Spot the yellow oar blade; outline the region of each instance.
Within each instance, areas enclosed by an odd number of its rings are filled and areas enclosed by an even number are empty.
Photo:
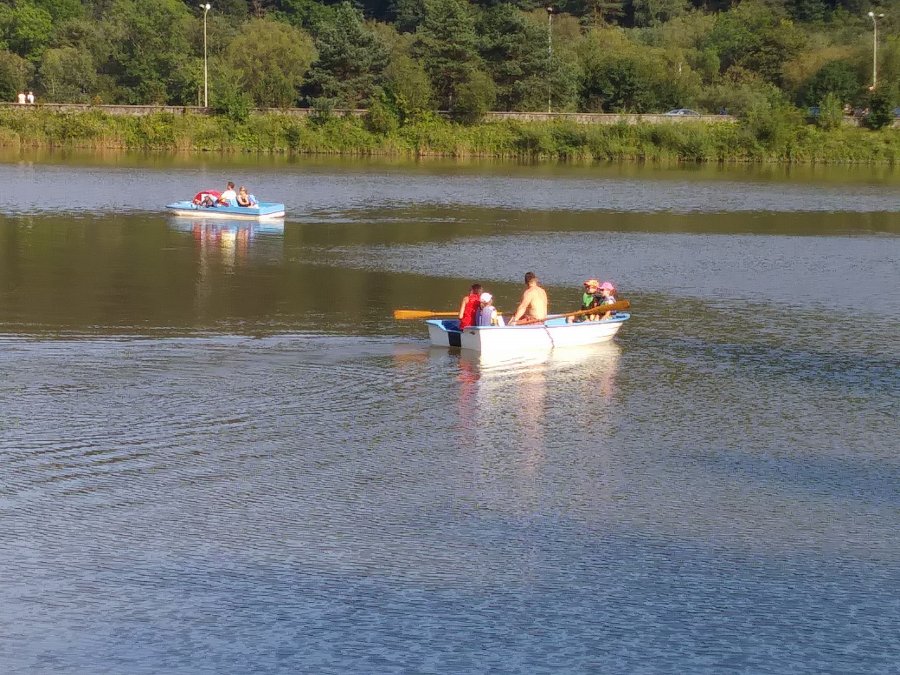
[[[412,310],[398,309],[393,312],[394,318],[399,320],[410,319],[420,319],[436,317],[454,317],[458,315],[456,312],[438,312],[427,310]]]

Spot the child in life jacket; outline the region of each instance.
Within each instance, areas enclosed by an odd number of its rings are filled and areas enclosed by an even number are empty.
[[[600,305],[601,301],[599,294],[600,281],[594,279],[588,279],[583,284],[584,288],[580,307],[579,311],[591,309]],[[598,314],[586,314],[567,318],[567,323],[581,322],[586,321],[594,321],[598,320]]]
[[[458,315],[459,321],[459,329],[462,330],[472,325],[476,325],[476,317],[477,313],[480,308],[480,296],[482,292],[482,288],[481,284],[476,283],[471,286],[469,294],[462,299]]]

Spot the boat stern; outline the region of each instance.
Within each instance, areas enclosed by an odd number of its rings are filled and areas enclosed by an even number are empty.
[[[433,346],[446,347],[461,347],[461,333],[459,329],[459,321],[455,319],[446,320],[434,319],[430,319],[425,322],[428,328],[430,341]]]

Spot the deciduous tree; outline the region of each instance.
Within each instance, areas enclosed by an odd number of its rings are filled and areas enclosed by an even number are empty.
[[[113,76],[118,86],[120,100],[127,103],[186,103],[194,100],[198,73],[193,57],[196,44],[188,40],[195,20],[184,4],[176,0],[115,0],[110,14],[105,23],[105,30],[111,31],[113,51],[107,63],[101,65],[102,71]]]
[[[17,94],[25,89],[33,71],[33,67],[28,61],[17,55],[6,50],[0,50],[0,100],[9,101],[15,101]]]
[[[87,102],[96,91],[97,77],[96,68],[90,53],[82,49],[74,47],[49,48],[44,54],[40,66],[39,73],[41,87],[47,100],[61,102]]]
[[[257,106],[287,107],[295,103],[305,76],[317,55],[312,39],[303,30],[286,24],[265,19],[251,19],[227,48],[224,60],[234,79],[241,89],[249,95]]]
[[[421,63],[402,53],[393,55],[385,73],[387,93],[391,97],[401,116],[401,122],[433,109],[434,92],[429,77]]]
[[[833,61],[824,66],[805,84],[801,96],[801,104],[807,106],[818,106],[827,94],[834,94],[842,104],[855,103],[863,91],[863,86],[856,68],[845,61]]]
[[[496,99],[496,88],[494,83],[487,73],[477,70],[472,70],[468,75],[459,85],[451,110],[452,118],[467,124],[477,123],[493,107]]]
[[[782,64],[793,57],[804,45],[804,35],[787,16],[773,5],[757,0],[746,0],[731,11],[718,14],[713,29],[701,46],[714,49],[718,55],[723,71],[735,65],[756,72],[765,79],[776,84],[781,84]]]
[[[686,0],[632,0],[633,21],[635,26],[658,26],[686,13],[688,4]]]
[[[2,41],[13,51],[23,57],[36,62],[40,57],[49,40],[53,23],[51,14],[45,9],[30,2],[19,2],[10,7],[6,7],[0,15],[0,33]]]

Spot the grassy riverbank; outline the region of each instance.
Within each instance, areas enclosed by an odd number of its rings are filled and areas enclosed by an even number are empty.
[[[192,115],[156,114],[140,117],[110,115],[97,111],[72,113],[9,109],[0,112],[0,146],[146,150],[407,156],[479,157],[581,161],[604,160],[647,160],[830,163],[897,163],[900,159],[900,130],[887,128],[879,131],[849,127],[826,130],[794,120],[774,118],[716,124],[692,123],[587,125],[565,122],[537,122],[501,121],[465,126],[436,117],[428,117],[400,125],[350,117],[301,118],[278,114],[252,115],[244,120]]]

